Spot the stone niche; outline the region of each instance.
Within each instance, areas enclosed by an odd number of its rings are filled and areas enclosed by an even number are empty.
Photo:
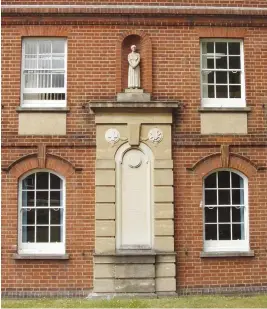
[[[144,93],[152,94],[152,46],[150,38],[147,34],[141,33],[137,33],[133,34],[125,33],[117,43],[117,66],[118,68],[116,78],[116,87],[117,93],[124,93],[128,86],[128,55],[131,51],[130,48],[132,45],[136,45],[138,54],[139,52],[141,57],[140,66],[140,72],[141,74],[140,79],[141,83],[141,87]]]
[[[176,294],[176,279],[174,243],[173,176],[173,167],[171,137],[172,109],[177,107],[177,104],[159,103],[109,103],[91,103],[90,107],[95,113],[97,147],[96,152],[96,189],[95,222],[96,230],[94,264],[94,295],[113,294],[136,294],[145,295]]]

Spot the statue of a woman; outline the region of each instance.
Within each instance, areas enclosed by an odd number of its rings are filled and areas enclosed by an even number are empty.
[[[128,61],[129,65],[128,74],[128,88],[140,88],[140,65],[139,67],[140,59],[140,54],[136,52],[136,47],[137,46],[133,45],[131,47],[132,52],[128,54]]]

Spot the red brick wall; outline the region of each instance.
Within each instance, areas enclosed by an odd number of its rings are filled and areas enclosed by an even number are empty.
[[[211,153],[219,151],[219,145],[226,143],[231,145],[231,151],[249,158],[253,164],[266,167],[267,97],[267,28],[246,27],[232,28],[230,22],[226,31],[220,27],[217,31],[212,27],[177,25],[168,25],[159,20],[157,25],[141,25],[137,22],[123,25],[69,24],[65,26],[62,21],[57,25],[53,25],[40,25],[38,21],[36,26],[5,25],[2,30],[2,141],[2,165],[6,167],[23,156],[37,151],[37,146],[41,143],[46,144],[48,152],[66,159],[74,166],[81,166],[83,170],[67,176],[67,252],[72,258],[67,261],[16,261],[11,257],[16,250],[17,238],[17,180],[12,173],[2,172],[2,291],[15,290],[64,290],[87,289],[92,287],[92,255],[94,248],[94,180],[95,134],[94,116],[90,114],[86,104],[91,100],[114,100],[117,92],[117,57],[116,46],[123,33],[145,32],[150,38],[152,43],[152,61],[153,73],[152,78],[153,96],[154,100],[180,100],[184,106],[175,113],[173,129],[173,152],[175,167],[175,247],[178,253],[177,282],[178,288],[236,285],[262,285],[267,283],[266,264],[266,242],[267,236],[266,221],[267,201],[266,197],[267,177],[266,169],[256,172],[249,178],[250,240],[251,247],[255,252],[255,258],[213,258],[201,259],[199,255],[202,250],[202,210],[199,206],[203,181],[185,169]],[[67,114],[67,135],[50,137],[44,136],[18,136],[18,114],[16,110],[20,103],[20,84],[21,38],[28,35],[55,35],[68,37],[68,106],[71,112]],[[200,136],[200,117],[198,110],[200,103],[200,60],[199,41],[202,36],[213,37],[244,37],[246,88],[247,104],[252,110],[248,115],[248,136]],[[223,5],[265,5],[266,1],[230,1],[219,1]],[[189,0],[179,4],[193,4]],[[214,1],[206,1],[205,4],[214,4]],[[16,3],[16,1],[6,1],[2,3]],[[50,1],[54,4],[61,1]]]

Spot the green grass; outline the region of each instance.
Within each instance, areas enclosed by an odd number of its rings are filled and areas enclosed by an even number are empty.
[[[267,308],[267,294],[265,295],[240,297],[220,296],[187,296],[172,298],[148,299],[121,299],[101,300],[73,299],[64,298],[59,299],[49,298],[25,299],[2,299],[2,308]]]

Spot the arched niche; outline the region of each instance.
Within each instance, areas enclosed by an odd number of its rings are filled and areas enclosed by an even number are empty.
[[[137,52],[140,53],[141,59],[140,65],[141,75],[141,88],[144,89],[144,92],[152,93],[152,50],[151,41],[149,37],[145,34],[141,33],[133,33],[131,34],[127,33],[120,38],[117,45],[117,57],[118,55],[117,64],[118,69],[117,72],[117,93],[123,92],[128,86],[128,55],[131,51],[131,45],[137,45]]]

